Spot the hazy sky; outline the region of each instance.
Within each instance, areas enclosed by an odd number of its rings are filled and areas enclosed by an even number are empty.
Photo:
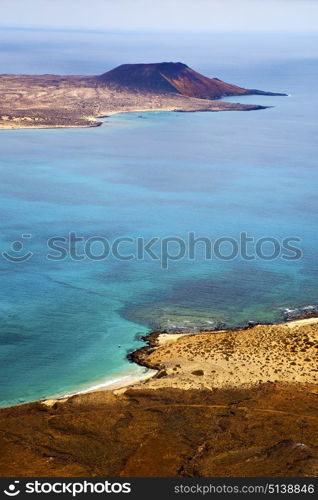
[[[1,13],[0,20],[0,26],[5,27],[14,26],[64,28],[78,28],[108,30],[139,30],[200,31],[205,30],[274,31],[318,31],[318,0],[0,0]]]

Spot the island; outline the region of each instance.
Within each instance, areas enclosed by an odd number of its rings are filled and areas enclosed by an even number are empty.
[[[26,128],[89,127],[101,125],[98,118],[119,112],[166,111],[192,112],[197,111],[246,111],[264,109],[268,107],[255,104],[244,104],[220,101],[224,96],[261,95],[287,95],[278,93],[266,92],[254,89],[245,89],[222,81],[217,78],[207,78],[179,61],[147,64],[125,64],[98,76],[24,75],[0,75],[0,129]]]

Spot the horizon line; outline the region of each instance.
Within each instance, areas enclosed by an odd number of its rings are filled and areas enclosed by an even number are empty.
[[[221,29],[216,28],[210,29],[195,29],[191,30],[187,29],[181,29],[177,30],[169,29],[163,29],[165,28],[154,30],[149,28],[149,30],[145,29],[109,29],[77,27],[57,27],[33,25],[0,25],[0,30],[8,31],[12,30],[29,31],[69,32],[101,33],[116,34],[128,34],[132,35],[139,34],[168,34],[172,35],[199,34],[210,34],[210,35],[223,33],[226,34],[243,34],[247,35],[252,34],[284,34],[288,33],[296,35],[318,35],[318,29],[315,31],[296,31],[293,29],[286,28],[278,29],[266,29],[262,30],[256,29]]]

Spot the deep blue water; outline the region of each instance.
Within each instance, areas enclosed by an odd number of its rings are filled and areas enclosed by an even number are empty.
[[[134,113],[106,118],[102,127],[89,129],[0,131],[1,251],[10,251],[14,257],[30,250],[35,254],[23,263],[12,263],[1,257],[0,326],[1,405],[7,405],[80,389],[125,375],[140,373],[142,369],[126,362],[126,353],[139,345],[138,336],[156,327],[169,328],[212,327],[221,322],[233,327],[249,321],[280,321],[286,310],[318,303],[317,290],[317,139],[317,59],[314,53],[315,39],[304,36],[287,40],[277,35],[275,53],[268,38],[256,35],[251,53],[233,49],[233,41],[214,34],[211,39],[174,40],[171,59],[181,60],[210,75],[250,87],[287,92],[289,97],[248,96],[231,100],[275,106],[262,111],[221,113]],[[166,271],[157,260],[118,260],[110,257],[104,260],[47,260],[47,239],[54,236],[65,237],[72,231],[85,238],[101,236],[113,241],[117,238],[187,237],[188,232],[214,240],[222,236],[237,238],[242,231],[255,238],[267,237],[278,238],[297,237],[303,256],[298,260],[205,260],[201,247],[194,261],[188,258],[170,263]],[[133,50],[137,51],[139,63],[144,40],[130,40],[128,35],[18,33],[4,31],[1,36],[4,43],[1,50],[3,72],[18,71],[18,61],[22,64],[21,72],[98,73],[122,62],[133,62]],[[168,39],[160,52],[160,39],[146,35],[154,44],[148,45],[144,60],[167,60]],[[251,38],[240,35],[234,47],[251,47]],[[22,240],[25,246],[19,253],[10,249],[11,242]],[[132,248],[130,243],[122,243],[121,250],[128,255]],[[35,51],[36,37],[46,42]],[[207,41],[215,47],[215,55],[207,50]],[[26,51],[30,60],[20,59]],[[189,60],[183,55],[189,46]],[[45,53],[56,55],[52,60]]]

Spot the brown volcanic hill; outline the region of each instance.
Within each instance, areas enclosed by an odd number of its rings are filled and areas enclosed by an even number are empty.
[[[177,93],[186,96],[207,99],[214,99],[232,95],[249,95],[253,94],[266,95],[287,95],[261,91],[253,89],[245,89],[235,85],[229,84],[217,78],[209,78],[195,71],[184,64],[179,62],[164,62],[162,63],[140,64],[125,64],[118,67],[99,76],[98,80],[109,86],[120,88],[159,93]]]

